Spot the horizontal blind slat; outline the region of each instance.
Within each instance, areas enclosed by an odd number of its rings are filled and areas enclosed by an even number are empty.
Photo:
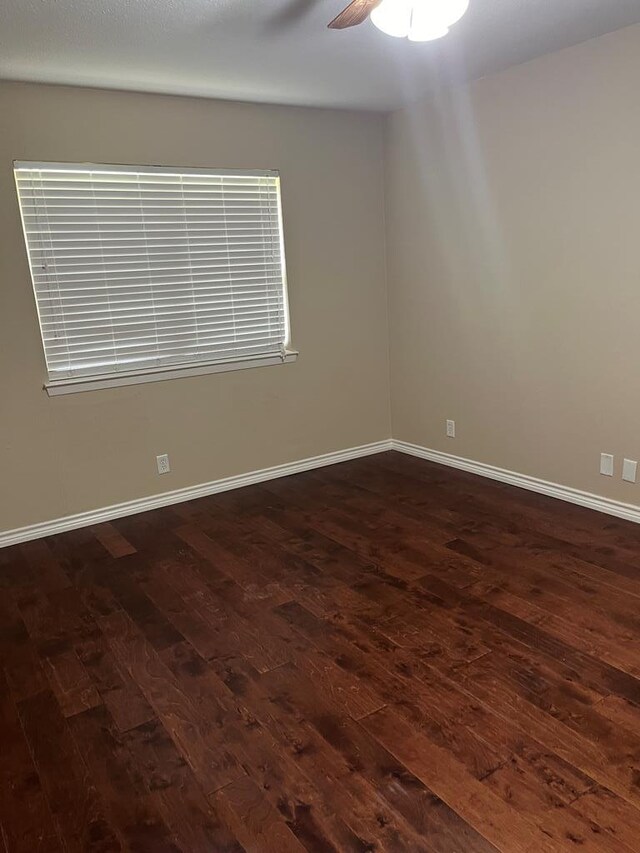
[[[81,359],[85,361],[93,357],[99,357],[109,352],[134,354],[150,350],[167,353],[171,351],[179,352],[189,349],[201,352],[210,351],[218,347],[244,342],[255,344],[259,340],[269,341],[268,332],[263,329],[258,329],[251,333],[236,335],[228,334],[219,336],[207,335],[198,336],[197,341],[187,336],[180,337],[166,338],[159,341],[149,338],[144,341],[136,342],[121,340],[85,348],[73,352],[74,358]],[[53,353],[53,361],[68,362],[69,358],[65,352],[61,351],[57,355]]]
[[[58,378],[97,375],[223,358],[230,359],[280,352],[288,337],[278,176],[273,173],[253,174],[199,170],[17,163],[15,175],[49,375]]]
[[[77,320],[72,317],[64,317],[43,320],[43,334],[51,333],[68,341],[72,340],[75,334],[90,334],[93,328],[98,329],[106,325],[110,329],[116,330],[120,327],[151,322],[158,325],[171,318],[179,321],[195,315],[205,321],[218,318],[221,325],[227,324],[232,327],[236,318],[240,320],[255,313],[262,308],[269,316],[277,316],[282,310],[271,310],[268,305],[261,306],[257,304],[253,305],[240,313],[228,308],[224,313],[221,309],[196,312],[188,307],[169,309],[164,313],[157,309],[148,314],[148,320],[140,319],[140,313],[133,311],[128,312],[120,311],[112,315],[107,311],[101,312],[97,311],[93,312],[90,321],[83,315],[79,315]],[[61,322],[65,325],[64,336],[59,333]]]

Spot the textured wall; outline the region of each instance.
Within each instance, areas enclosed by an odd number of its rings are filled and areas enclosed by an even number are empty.
[[[392,431],[397,438],[629,502],[640,503],[640,487],[620,482],[620,467],[614,480],[598,475],[600,451],[640,459],[640,396],[638,389],[640,294],[640,111],[637,94],[640,83],[640,27],[632,27],[508,70],[391,116],[388,131],[386,173],[391,349]],[[445,418],[456,419],[458,438],[445,439]]]
[[[386,438],[390,435],[382,177],[382,117],[362,113],[273,107],[81,89],[0,83],[0,235],[0,531]],[[41,390],[46,374],[12,174],[13,159],[279,169],[281,173],[293,345],[301,351],[298,363],[50,398]],[[155,471],[155,455],[169,452],[173,472],[160,478]]]

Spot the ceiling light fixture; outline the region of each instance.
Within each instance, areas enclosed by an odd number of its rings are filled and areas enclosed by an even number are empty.
[[[400,38],[407,37],[410,41],[421,42],[435,40],[447,35],[450,26],[462,18],[469,6],[469,0],[382,0],[370,14],[370,19],[377,28],[388,35]]]

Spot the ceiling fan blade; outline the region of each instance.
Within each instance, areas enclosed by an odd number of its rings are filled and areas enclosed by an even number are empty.
[[[353,0],[338,16],[329,23],[328,28],[342,29],[359,25],[365,21],[373,9],[378,6],[381,0]]]

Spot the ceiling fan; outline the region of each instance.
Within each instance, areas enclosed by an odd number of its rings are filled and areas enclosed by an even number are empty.
[[[445,36],[449,31],[449,27],[460,19],[468,9],[469,0],[354,0],[335,18],[327,25],[333,29],[344,29],[361,24],[369,17],[374,25],[386,34],[397,37],[406,37],[412,41],[431,41]]]

